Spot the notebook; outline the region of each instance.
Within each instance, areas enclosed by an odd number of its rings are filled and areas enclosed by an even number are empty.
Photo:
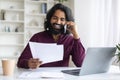
[[[90,47],[92,48],[88,48],[86,54],[85,58],[84,59],[81,69],[77,69],[67,70],[62,70],[63,73],[65,73],[78,76],[81,75],[87,75],[91,74],[104,73],[108,71],[112,62],[116,49],[115,47]]]

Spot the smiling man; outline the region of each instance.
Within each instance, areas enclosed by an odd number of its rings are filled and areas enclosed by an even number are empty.
[[[65,67],[69,66],[69,61],[70,55],[72,56],[72,60],[77,67],[81,67],[83,60],[85,56],[85,50],[80,40],[79,33],[78,35],[77,27],[74,21],[71,10],[68,7],[61,4],[56,4],[49,10],[46,16],[46,21],[45,19],[44,25],[45,31],[37,33],[38,34],[33,35],[31,39],[30,40],[31,42],[46,43],[56,43],[58,45],[62,44],[63,46],[64,44],[64,53],[63,60],[49,63],[44,64],[43,65],[41,60],[33,58],[31,52],[29,45],[29,42],[23,51],[21,55],[18,60],[17,66],[23,68],[28,68],[35,69],[39,67]],[[68,25],[67,26],[67,27],[64,26]],[[50,53],[49,53],[50,55],[52,54]],[[42,54],[41,52],[40,54]]]

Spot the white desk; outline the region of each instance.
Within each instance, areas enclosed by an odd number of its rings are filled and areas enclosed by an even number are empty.
[[[46,79],[41,78],[37,79],[21,79],[17,77],[21,74],[21,73],[25,71],[30,71],[26,69],[20,69],[16,68],[15,73],[15,75],[10,77],[4,76],[2,74],[2,68],[0,68],[0,80],[120,80],[120,72],[119,67],[113,66],[112,65],[109,71],[110,72],[98,74],[87,75],[85,76],[75,76],[67,74],[64,74],[64,78],[60,79],[48,79],[50,78]],[[65,68],[61,67],[63,68],[60,67],[58,68],[41,68],[38,70],[43,71],[51,71],[60,72],[60,70],[66,69],[70,69],[72,68],[64,67]]]

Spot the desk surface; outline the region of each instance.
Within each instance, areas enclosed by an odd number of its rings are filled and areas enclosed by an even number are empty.
[[[120,78],[120,71],[118,65],[117,67],[115,66],[111,66],[110,70],[108,71],[110,72],[105,73],[95,74],[83,76],[75,76],[67,74],[64,74],[64,78],[60,79],[54,79],[56,78],[51,79],[47,78],[48,79],[38,78],[40,79],[35,79],[35,80],[119,80]],[[34,80],[34,79],[28,79],[29,78],[25,79],[21,79],[17,77],[21,74],[21,73],[25,71],[30,71],[27,69],[20,69],[16,68],[15,71],[15,72],[14,76],[9,77],[5,76],[2,75],[2,69],[0,66],[0,80]],[[60,72],[61,70],[72,69],[74,68],[66,67],[61,67],[55,68],[57,67],[53,67],[51,68],[39,68],[39,71],[51,71]]]

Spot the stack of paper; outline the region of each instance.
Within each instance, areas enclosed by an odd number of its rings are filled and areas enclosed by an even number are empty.
[[[18,77],[21,78],[64,78],[64,74],[59,72],[24,72]]]
[[[63,60],[63,45],[58,45],[54,43],[52,44],[53,43],[48,44],[50,43],[46,44],[48,43],[41,43],[33,42],[29,42],[30,47],[32,54],[33,58],[39,58],[40,61],[42,61],[42,65],[43,64],[51,62]]]

